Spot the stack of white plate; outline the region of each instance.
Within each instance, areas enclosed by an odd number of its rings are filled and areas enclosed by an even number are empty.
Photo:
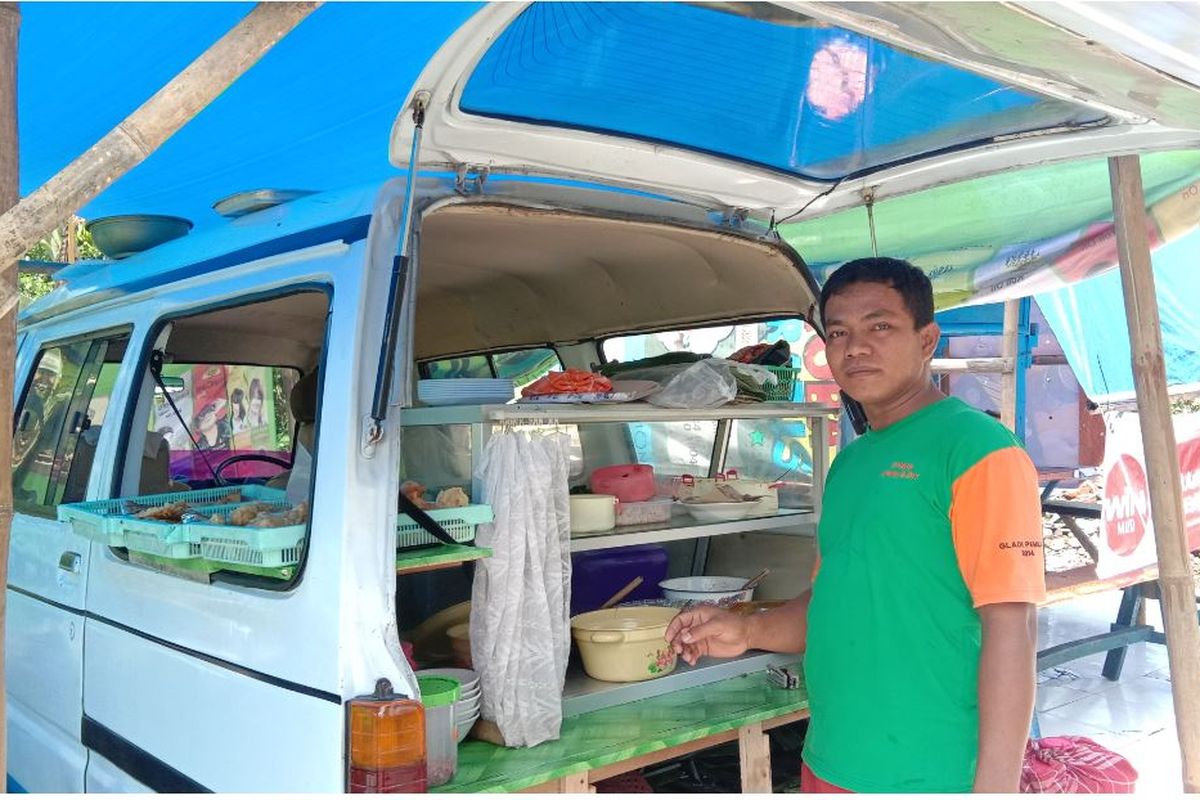
[[[451,379],[425,379],[418,382],[418,399],[424,404],[434,406],[498,404],[510,402],[514,397],[514,385],[512,379],[488,379],[455,378]]]
[[[478,674],[471,670],[458,668],[435,668],[422,670],[416,673],[419,676],[435,676],[449,678],[459,681],[461,688],[459,700],[454,704],[454,713],[459,742],[463,741],[480,715],[481,688]]]

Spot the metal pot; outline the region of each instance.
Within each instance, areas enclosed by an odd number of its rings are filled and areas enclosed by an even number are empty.
[[[598,680],[616,682],[631,682],[660,677],[673,671],[676,665],[676,655],[664,640],[666,628],[677,612],[672,608],[643,606],[596,610],[573,617],[571,621],[573,638],[578,644],[586,674]]]
[[[665,598],[670,601],[685,601],[726,605],[736,602],[749,602],[753,596],[753,588],[743,591],[741,587],[747,583],[747,578],[718,576],[693,576],[669,579],[659,582],[659,586],[663,591]]]

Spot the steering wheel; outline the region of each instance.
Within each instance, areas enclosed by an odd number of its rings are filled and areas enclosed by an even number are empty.
[[[248,453],[244,454],[239,454],[228,457],[221,461],[214,469],[214,477],[219,480],[222,473],[226,468],[236,463],[251,461],[255,461],[269,463],[280,467],[286,470],[291,469],[292,465],[289,461],[270,455],[257,453]]]

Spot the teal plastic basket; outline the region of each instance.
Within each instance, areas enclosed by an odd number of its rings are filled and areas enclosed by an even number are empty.
[[[477,504],[458,508],[427,510],[428,515],[442,526],[455,542],[467,542],[474,539],[477,525],[494,521],[493,511],[490,505]],[[400,514],[397,524],[397,549],[442,544],[406,514]]]
[[[195,507],[214,505],[236,492],[243,498],[242,502],[267,501],[287,501],[284,490],[251,484],[241,486],[216,487],[207,489],[91,501],[60,505],[57,509],[57,520],[70,523],[76,534],[112,547],[128,547],[126,532],[131,530],[141,535],[135,538],[145,547],[154,547],[144,536],[158,536],[174,544],[181,543],[168,530],[173,524],[140,519],[124,513],[125,503],[130,501],[142,506],[160,506],[183,501]]]

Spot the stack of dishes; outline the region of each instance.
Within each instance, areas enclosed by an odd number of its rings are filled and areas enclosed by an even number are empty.
[[[459,681],[461,687],[459,700],[455,702],[453,710],[458,733],[458,742],[462,742],[480,716],[481,688],[478,674],[471,670],[455,668],[435,668],[422,670],[415,673],[419,677],[432,676],[450,678]]]
[[[503,404],[514,399],[514,382],[510,379],[487,379],[453,378],[451,379],[425,379],[418,382],[418,398],[422,403],[432,406]]]

